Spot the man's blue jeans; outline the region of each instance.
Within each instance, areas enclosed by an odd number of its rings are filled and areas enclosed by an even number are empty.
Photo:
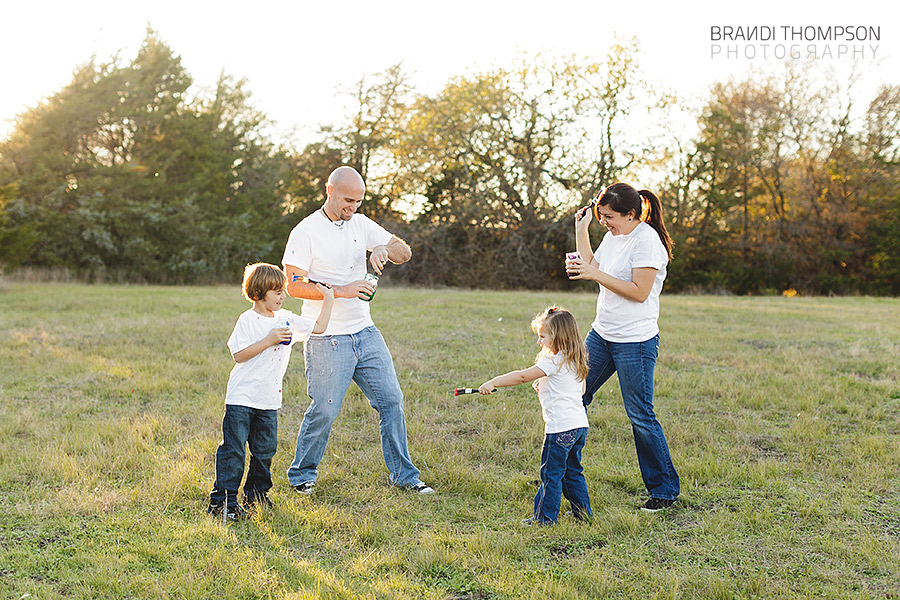
[[[245,465],[245,443],[251,452],[249,468],[244,488],[244,494],[247,501],[252,502],[261,494],[265,494],[272,487],[271,470],[272,459],[277,449],[277,410],[263,410],[237,405],[227,404],[222,424],[223,439],[216,452],[216,480],[209,498],[212,504],[222,504],[227,497],[229,504],[236,503]]]
[[[562,496],[569,500],[575,517],[579,519],[589,519],[592,514],[588,492],[581,462],[581,455],[587,436],[588,428],[577,428],[572,430],[546,435],[541,454],[540,485],[534,500],[534,520],[543,523],[555,523],[558,519]]]
[[[586,406],[590,404],[594,394],[614,373],[618,373],[620,387],[626,412],[631,422],[642,480],[653,498],[676,499],[680,492],[680,480],[671,460],[665,436],[653,409],[654,372],[659,346],[659,334],[644,342],[620,343],[606,341],[596,331],[591,330],[585,339],[588,355],[589,369],[583,401]]]
[[[351,382],[355,382],[368,399],[371,406],[378,412],[383,454],[391,483],[400,486],[412,486],[418,484],[420,472],[412,463],[408,450],[403,397],[390,353],[379,330],[373,325],[354,334],[312,337],[305,342],[305,354],[307,390],[311,403],[304,415],[298,435],[294,459],[287,473],[290,484],[294,486],[317,479],[319,464],[323,457],[332,426],[339,413],[344,396]]]

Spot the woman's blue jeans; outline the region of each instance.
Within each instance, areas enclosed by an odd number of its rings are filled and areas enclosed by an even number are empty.
[[[227,497],[229,504],[236,503],[245,465],[245,445],[249,448],[251,456],[246,480],[244,484],[244,497],[251,503],[260,495],[272,488],[271,469],[272,460],[277,448],[277,410],[262,410],[239,405],[226,404],[222,425],[223,439],[216,452],[216,480],[210,496],[211,503],[217,505],[223,503]]]
[[[575,518],[586,519],[592,517],[589,496],[581,462],[581,455],[587,436],[588,428],[577,428],[572,430],[546,435],[541,454],[540,485],[534,500],[534,520],[541,523],[555,523],[559,516],[562,495],[570,501]]]
[[[354,334],[312,337],[305,342],[305,354],[307,390],[311,403],[304,415],[298,435],[294,459],[287,472],[289,483],[293,486],[317,480],[319,464],[323,458],[332,426],[340,411],[344,396],[351,382],[355,382],[368,399],[371,406],[378,412],[383,454],[391,483],[400,486],[412,486],[418,484],[420,472],[412,463],[408,449],[403,396],[396,374],[391,355],[379,330],[373,325]]]
[[[586,406],[590,404],[594,394],[614,373],[618,373],[620,387],[626,412],[631,422],[640,470],[644,484],[652,497],[663,499],[676,499],[680,492],[680,480],[671,460],[665,436],[653,409],[654,372],[659,346],[659,334],[644,342],[620,343],[606,341],[596,331],[591,330],[585,340],[588,355],[589,369],[583,401]]]

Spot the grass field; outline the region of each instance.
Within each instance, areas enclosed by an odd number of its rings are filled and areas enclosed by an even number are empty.
[[[296,351],[287,375],[275,462],[274,508],[228,527],[204,514],[231,361],[224,343],[238,314],[247,307],[236,286],[189,288],[0,283],[0,595],[10,598],[335,598],[573,599],[588,598],[900,598],[900,299],[663,296],[656,404],[682,483],[682,501],[671,511],[650,515],[637,510],[645,498],[628,424],[615,380],[602,388],[588,411],[592,428],[583,457],[596,519],[586,525],[564,517],[555,528],[522,528],[518,521],[530,513],[543,430],[539,406],[529,385],[503,389],[491,396],[453,397],[456,385],[475,385],[502,371],[530,366],[537,350],[528,324],[534,314],[554,301],[573,310],[585,334],[594,310],[595,294],[402,289],[381,286],[371,308],[392,350],[405,395],[411,454],[436,495],[421,497],[387,486],[374,411],[354,386],[333,431],[315,495],[301,498],[289,488],[285,475],[306,403],[302,355]]]

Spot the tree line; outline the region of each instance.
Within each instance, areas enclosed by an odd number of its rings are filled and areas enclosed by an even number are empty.
[[[636,41],[616,42],[603,59],[525,57],[518,66],[458,75],[435,94],[418,94],[399,64],[363,79],[351,88],[354,110],[341,122],[322,128],[317,140],[298,149],[271,141],[271,122],[252,106],[246,82],[221,74],[214,90],[199,94],[177,55],[150,30],[133,60],[90,61],[76,70],[70,85],[17,117],[12,133],[0,145],[0,262],[5,270],[60,267],[83,277],[159,283],[200,283],[238,280],[244,264],[261,260],[278,264],[290,228],[322,203],[326,176],[341,163],[355,167],[368,181],[364,211],[411,243],[413,260],[387,273],[395,281],[421,285],[510,288],[567,288],[578,285],[565,278],[562,256],[574,247],[573,212],[609,183],[646,178],[662,202],[676,251],[666,288],[671,291],[773,292],[899,294],[900,286],[900,85],[883,85],[867,107],[857,109],[852,93],[838,94],[799,64],[781,72],[713,85],[699,110],[684,109],[682,100],[656,90],[640,77]]]

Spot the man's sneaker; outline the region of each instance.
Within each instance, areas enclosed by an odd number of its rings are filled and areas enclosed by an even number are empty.
[[[420,481],[416,484],[409,487],[410,490],[416,493],[424,495],[431,494],[435,492],[432,488],[423,482]]]
[[[316,485],[315,481],[306,481],[294,486],[293,486],[296,492],[303,495],[311,495],[314,491],[315,485]]]
[[[247,498],[248,505],[254,506],[263,506],[267,508],[273,508],[274,504],[271,499],[267,496],[266,492],[259,492],[251,498]]]
[[[242,520],[248,517],[248,513],[246,509],[237,502],[229,503],[226,505],[224,502],[220,504],[216,504],[210,503],[207,510],[207,513],[215,517],[221,518],[224,510],[226,520],[231,521],[237,521]]]
[[[657,512],[671,507],[676,501],[675,499],[669,499],[655,498],[651,497],[641,508],[642,511],[649,512]]]

